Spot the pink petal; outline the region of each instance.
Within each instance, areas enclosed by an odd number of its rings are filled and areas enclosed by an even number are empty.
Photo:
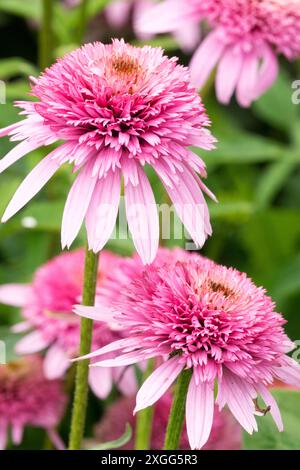
[[[49,380],[54,380],[63,377],[66,371],[71,365],[70,359],[65,352],[58,344],[53,344],[48,350],[45,356],[44,363],[44,371],[45,377]]]
[[[209,77],[220,58],[226,45],[224,41],[220,36],[219,30],[216,30],[208,34],[208,35],[201,44],[198,49],[195,53],[193,57],[190,65],[191,73],[191,80],[193,85],[197,88],[202,88]]]
[[[285,365],[278,367],[275,368],[274,371],[278,379],[289,385],[293,385],[297,387],[300,387],[300,365],[296,361],[291,358],[287,356],[285,358]]]
[[[133,349],[137,348],[139,344],[136,338],[125,338],[113,342],[88,354],[72,360],[72,362],[74,361],[93,358],[96,357],[109,353],[129,348]]]
[[[48,428],[47,431],[49,437],[54,446],[57,450],[64,450],[66,449],[65,445],[63,441],[55,429],[51,428]]]
[[[118,213],[120,199],[121,181],[121,176],[120,172],[117,168],[115,171],[110,171],[107,176],[102,178],[97,182],[90,205],[87,212],[86,224],[89,246],[89,248],[95,252],[100,252],[109,239],[114,229]]]
[[[262,63],[259,70],[258,74],[257,81],[254,87],[254,97],[257,98],[261,96],[266,90],[268,90],[273,83],[276,79],[278,75],[279,69],[279,65],[278,60],[276,55],[268,44],[266,43],[260,52],[262,56]]]
[[[183,369],[183,364],[179,362],[177,356],[165,362],[154,371],[144,383],[140,389],[137,395],[136,400],[136,406],[134,412],[135,413],[142,409],[146,408],[154,404],[168,389],[172,384]]]
[[[119,390],[126,396],[131,396],[135,394],[137,390],[137,381],[134,367],[128,367],[124,368],[114,369],[113,372],[115,382]]]
[[[22,322],[17,323],[11,327],[11,331],[16,334],[21,333],[28,331],[31,327],[31,326],[30,322],[26,321]]]
[[[44,338],[39,331],[35,331],[31,333],[30,333],[22,338],[21,340],[17,342],[15,349],[16,353],[20,355],[26,354],[30,354],[38,352],[44,349],[48,346],[49,343]]]
[[[114,314],[115,316],[117,312],[113,310],[106,307],[98,306],[89,307],[80,305],[76,305],[73,310],[77,315],[97,321],[103,322],[106,323],[111,323],[114,319]]]
[[[32,290],[31,286],[26,284],[7,284],[0,286],[0,303],[12,306],[19,307],[24,307],[30,298]]]
[[[124,1],[125,0],[118,0],[112,2],[106,6],[105,11],[105,15],[108,22],[114,29],[119,29],[126,25],[126,24],[129,19],[130,11],[132,7],[132,3],[128,0]]]
[[[4,450],[6,448],[7,442],[7,426],[5,422],[4,421],[0,421],[0,450]]]
[[[266,405],[266,406],[270,406],[270,412],[279,431],[279,432],[283,432],[284,428],[280,411],[276,401],[272,395],[269,391],[265,386],[261,384],[257,388],[257,389],[264,401]]]
[[[226,50],[224,54],[219,63],[217,72],[216,77],[216,89],[217,97],[220,102],[227,105],[230,101],[235,89],[238,82],[242,67],[243,61],[243,54],[240,48],[229,46]]]
[[[92,367],[89,371],[89,384],[92,390],[97,397],[103,400],[107,398],[111,391],[112,387],[112,369],[108,368],[96,367]]]
[[[250,52],[244,56],[244,60],[240,76],[238,81],[237,88],[237,100],[241,107],[249,107],[254,99],[254,91],[258,76],[258,67],[259,59],[256,53]]]
[[[186,419],[187,431],[190,445],[192,450],[198,450],[202,448],[209,438],[213,422],[214,404],[214,392],[212,383],[205,383],[201,382],[197,385],[193,374],[193,376],[190,382],[187,396],[186,409]]]
[[[23,433],[24,429],[21,423],[17,422],[17,423],[12,424],[12,440],[14,444],[15,445],[19,445],[21,442],[23,437]]]
[[[91,176],[91,166],[87,164],[80,172],[72,186],[67,199],[64,210],[62,222],[62,247],[65,248],[65,247],[69,248],[78,234],[88,209],[93,193],[97,180],[97,176]]]
[[[159,239],[159,221],[156,203],[154,197],[152,189],[147,177],[140,166],[136,164],[136,169],[138,177],[137,185],[134,185],[129,179],[125,185],[125,202],[128,224],[136,249],[144,264],[151,264],[155,257],[158,249]]]
[[[106,367],[118,367],[122,366],[122,367],[134,364],[147,359],[152,358],[158,355],[152,350],[148,352],[148,350],[144,351],[143,349],[138,351],[133,351],[122,354],[112,359],[108,359],[97,362],[95,364],[91,364],[91,367],[97,366]]]
[[[10,132],[14,131],[19,125],[19,123],[15,123],[11,125],[4,128],[0,129],[0,137],[2,137],[6,136],[10,134]]]
[[[174,31],[174,35],[177,41],[181,47],[183,51],[188,53],[194,51],[197,46],[200,42],[201,38],[201,30],[198,22],[194,23],[190,21],[182,21],[179,29]]]
[[[8,206],[2,218],[2,222],[5,222],[15,214],[29,202],[33,198],[55,173],[61,165],[57,160],[53,158],[55,151],[54,151],[37,164],[34,168],[23,181],[15,193]]]
[[[1,173],[17,161],[32,151],[40,147],[41,147],[41,143],[33,140],[29,141],[25,140],[20,143],[7,153],[7,155],[0,160],[0,173]]]

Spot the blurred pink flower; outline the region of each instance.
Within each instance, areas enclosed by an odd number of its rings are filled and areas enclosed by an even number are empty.
[[[168,359],[163,362],[144,383],[137,395],[135,412],[152,405],[158,401],[185,368],[193,370],[187,397],[186,418],[188,438],[192,449],[202,449],[210,436],[214,412],[214,382],[218,381],[218,394],[216,401],[221,410],[226,404],[240,424],[250,433],[257,431],[256,414],[263,415],[269,410],[280,432],[284,430],[279,409],[268,388],[276,378],[295,386],[300,386],[300,365],[286,354],[295,347],[284,332],[285,319],[274,311],[274,304],[262,288],[257,288],[246,275],[233,269],[218,265],[201,257],[197,261],[194,254],[193,259],[147,269],[124,289],[114,307],[115,311],[114,318],[128,332],[128,336],[86,356],[99,359],[91,367],[114,367],[126,366],[152,358]],[[265,403],[266,409],[261,409],[256,402],[259,395]],[[89,308],[89,315],[97,320],[97,309]],[[87,311],[81,310],[85,316]]]
[[[136,48],[115,39],[111,45],[104,45],[100,43],[88,44],[59,60],[37,79],[33,79],[32,93],[39,102],[18,102],[26,119],[0,130],[0,136],[9,135],[13,141],[22,140],[0,162],[0,173],[28,153],[40,147],[60,141],[65,141],[40,162],[25,179],[11,200],[1,221],[5,222],[26,204],[64,163],[74,164],[74,171],[80,170],[68,196],[62,220],[62,246],[70,247],[85,219],[90,250],[97,252],[103,248],[112,233],[118,212],[122,174],[125,182],[125,203],[129,227],[137,250],[145,265],[151,263],[156,255],[159,239],[159,220],[153,192],[143,167],[147,164],[152,166],[162,181],[190,235],[198,245],[202,246],[211,232],[208,209],[202,191],[212,195],[197,175],[206,176],[205,166],[202,160],[188,148],[193,145],[208,150],[212,149],[215,141],[207,128],[210,123],[201,100],[196,91],[190,84],[190,76],[187,69],[178,65],[176,59],[168,59],[160,48]]]
[[[42,358],[37,355],[33,355],[10,362],[8,364],[0,366],[0,449],[5,449],[7,444],[8,433],[11,427],[12,440],[15,445],[19,445],[22,441],[24,426],[31,426],[44,428],[48,433],[55,446],[60,449],[64,448],[63,444],[55,430],[63,415],[66,403],[66,397],[63,391],[63,385],[61,381],[57,380],[48,380],[43,376]]]
[[[106,408],[105,413],[99,424],[95,427],[94,437],[101,442],[109,442],[120,437],[123,433],[127,423],[129,423],[135,432],[135,419],[133,412],[135,401],[135,397],[125,397],[118,400]],[[241,428],[227,410],[219,411],[217,407],[215,406],[212,430],[208,441],[203,449],[206,450],[237,450],[241,448],[242,435]],[[163,448],[164,438],[171,406],[172,398],[171,393],[165,393],[156,404],[154,414],[153,429],[151,443],[151,449],[158,450]],[[189,443],[186,428],[184,428],[181,439],[180,446],[180,450],[189,450]],[[121,448],[124,450],[130,450],[134,448],[133,439]]]
[[[219,101],[225,104],[229,102],[235,90],[239,104],[246,107],[259,97],[272,85],[278,74],[278,54],[283,54],[288,60],[294,60],[300,57],[300,0],[188,0],[166,0],[138,19],[137,30],[146,33],[154,33],[172,31],[178,26],[183,19],[198,22],[204,19],[208,22],[212,30],[203,41],[195,53],[191,63],[192,82],[195,86],[202,88],[216,65],[217,66],[216,83],[216,90]]]
[[[44,374],[50,380],[62,377],[71,364],[71,359],[77,356],[80,333],[80,324],[79,319],[72,311],[73,305],[81,301],[81,297],[83,278],[84,250],[79,250],[61,255],[48,262],[37,270],[31,285],[0,285],[0,302],[22,308],[22,314],[24,321],[13,328],[15,332],[31,331],[16,344],[16,352],[21,355],[30,354],[47,349],[44,362]],[[94,393],[101,398],[108,397],[114,382],[124,394],[133,394],[136,390],[136,383],[135,374],[132,368],[103,369],[95,368],[90,370],[89,383]],[[119,332],[103,323],[98,323],[94,326],[92,348],[96,349],[122,337]],[[99,275],[99,283],[101,284],[114,265],[118,263],[119,257],[103,250],[101,257]]]
[[[126,25],[129,20],[132,12],[133,16],[133,22],[134,26],[138,24],[140,16],[147,14],[156,2],[156,0],[114,0],[105,9],[105,15],[108,22],[114,29],[119,29]],[[201,37],[199,24],[183,20],[174,32],[174,37],[184,51],[189,52],[194,50],[200,41]],[[142,33],[136,29],[135,34],[139,39],[144,40],[150,39],[152,35]]]

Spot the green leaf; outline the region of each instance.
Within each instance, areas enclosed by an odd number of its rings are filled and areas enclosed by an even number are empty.
[[[0,11],[1,11],[19,16],[27,18],[27,19],[39,21],[41,17],[41,0],[32,0],[28,1],[20,0],[0,0]]]
[[[106,450],[117,449],[121,447],[122,447],[129,442],[132,437],[132,429],[129,423],[127,423],[126,426],[124,434],[119,438],[119,439],[101,444],[100,444],[88,450],[98,450],[96,451],[102,450]]]
[[[21,336],[14,333],[12,333],[11,328],[7,326],[1,326],[0,329],[0,340],[4,342],[5,346],[5,357],[6,363],[16,359],[18,357],[15,352],[15,346],[20,337]],[[1,361],[0,363],[0,368],[1,366]]]
[[[286,266],[283,266],[275,280],[273,284],[272,292],[272,296],[279,302],[281,302],[287,298],[295,294],[300,291],[300,254],[298,256],[288,262]]]
[[[272,390],[272,394],[276,400],[281,411],[284,424],[284,430],[281,434],[277,429],[270,414],[269,413],[264,417],[257,418],[259,431],[251,436],[247,433],[244,433],[244,448],[247,450],[300,450],[300,435],[299,431],[300,413],[300,392],[286,389],[278,389],[276,390]]]
[[[12,57],[12,58],[0,60],[0,79],[4,80],[13,77],[22,75],[26,77],[32,75],[37,75],[38,71],[36,67],[32,64],[25,60],[21,58],[16,57]]]
[[[272,126],[290,132],[291,127],[297,118],[298,112],[298,107],[292,103],[292,90],[291,85],[292,79],[288,77],[282,70],[276,82],[258,101],[253,104],[253,109],[256,115]]]

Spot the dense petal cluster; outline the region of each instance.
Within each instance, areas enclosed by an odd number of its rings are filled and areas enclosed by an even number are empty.
[[[13,328],[17,332],[23,332],[30,331],[17,342],[16,349],[19,355],[30,354],[47,349],[43,366],[45,375],[49,379],[54,379],[62,377],[71,364],[70,360],[77,355],[80,335],[80,322],[78,317],[72,312],[74,304],[81,302],[81,296],[83,281],[84,250],[80,250],[60,255],[39,268],[35,274],[31,285],[0,285],[0,302],[7,304],[21,307],[24,321]],[[95,394],[101,398],[105,398],[109,394],[114,383],[126,394],[133,393],[136,389],[136,382],[134,372],[130,367],[125,372],[123,368],[113,370],[108,368],[103,370],[96,368],[90,370],[89,379],[90,385]],[[97,322],[93,330],[92,351],[122,337],[112,326]],[[114,265],[118,264],[119,258],[106,250],[101,255],[101,265],[98,275],[98,281],[100,285]]]
[[[146,32],[172,31],[183,17],[196,22],[204,20],[209,24],[211,31],[203,41],[193,58],[191,65],[192,80],[195,85],[201,88],[216,65],[218,65],[216,79],[216,89],[219,100],[227,104],[236,89],[237,99],[242,106],[248,106],[271,86],[278,73],[278,63],[277,54],[282,54],[291,61],[300,57],[300,0],[193,0],[187,4],[184,0],[166,0],[140,19],[137,26],[139,30]]]
[[[95,439],[100,442],[109,442],[115,440],[123,434],[127,422],[135,429],[135,418],[132,412],[134,408],[135,401],[135,397],[124,397],[107,407],[105,413],[100,422],[95,429]],[[203,450],[237,450],[241,448],[241,443],[242,437],[241,428],[227,410],[219,411],[215,405],[214,419],[210,437]],[[151,443],[151,450],[158,450],[163,448],[165,430],[167,426],[171,406],[172,398],[171,393],[165,393],[155,406],[154,413],[153,429]],[[185,427],[182,434],[179,450],[189,450],[189,443],[186,428]],[[128,451],[134,447],[133,439],[121,448]]]
[[[5,449],[7,443],[8,433],[11,429],[12,442],[16,445],[20,444],[22,440],[23,432],[25,426],[41,427],[47,430],[50,438],[53,439],[55,445],[61,448],[62,444],[54,429],[59,423],[62,417],[66,403],[66,397],[63,391],[63,384],[58,380],[48,380],[44,377],[41,357],[33,355],[10,362],[0,367],[0,449]]]
[[[218,383],[217,403],[221,409],[227,404],[233,415],[250,434],[258,429],[254,414],[263,414],[270,411],[279,429],[282,430],[282,423],[278,406],[267,388],[277,379],[296,386],[300,385],[300,365],[286,355],[295,347],[285,333],[283,327],[285,321],[281,315],[274,310],[275,305],[262,288],[257,288],[246,275],[233,269],[218,265],[194,254],[190,259],[175,261],[147,269],[124,289],[114,306],[116,311],[115,318],[129,333],[128,338],[113,343],[90,355],[94,358],[102,356],[93,366],[106,367],[128,365],[149,358],[158,357],[165,360],[146,381],[138,393],[136,411],[151,405],[159,399],[185,367],[193,370],[187,398],[186,412],[187,430],[191,448],[202,448],[209,436],[213,420],[214,404],[214,383]],[[260,395],[267,407],[262,410],[257,401]],[[93,317],[97,319],[97,309]]]
[[[210,123],[200,98],[190,83],[189,71],[164,55],[162,49],[148,47],[138,48],[128,45],[124,41],[114,40],[109,46],[101,43],[88,44],[59,60],[37,79],[33,79],[32,93],[39,101],[17,103],[27,118],[0,131],[0,137],[9,134],[14,141],[22,141],[0,161],[0,172],[34,149],[60,141],[64,142],[39,163],[27,177],[15,194],[3,217],[3,221],[7,220],[26,204],[64,163],[69,162],[79,173],[68,195],[62,222],[62,245],[70,247],[85,219],[90,249],[96,252],[102,249],[113,231],[119,207],[122,174],[125,182],[125,202],[128,224],[136,247],[145,265],[155,259],[159,238],[159,220],[153,192],[143,167],[147,165],[152,166],[162,181],[172,200],[179,215],[197,245],[202,245],[211,233],[208,209],[201,190],[212,196],[198,176],[206,177],[204,162],[188,148],[194,146],[209,150],[214,147],[214,139],[207,128]]]

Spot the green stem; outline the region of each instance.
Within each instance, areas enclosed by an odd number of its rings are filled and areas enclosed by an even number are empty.
[[[154,409],[153,405],[141,411],[137,415],[136,423],[135,442],[135,450],[149,450],[151,445],[152,429]],[[153,371],[154,367],[154,359],[150,359],[147,366],[146,370],[143,376],[143,382],[150,376]]]
[[[188,388],[192,374],[192,369],[188,369],[182,371],[177,381],[174,396],[172,407],[170,413],[165,439],[164,450],[176,450],[179,448],[180,440],[184,422],[185,414],[185,407],[186,399]]]
[[[39,37],[39,65],[41,70],[43,70],[51,64],[53,59],[52,55],[53,49],[53,32],[52,28],[53,10],[53,0],[42,0],[42,22]]]
[[[79,19],[78,23],[77,40],[78,43],[81,44],[84,42],[84,37],[86,29],[88,17],[88,0],[81,0],[81,3],[79,9]]]
[[[75,390],[71,424],[69,450],[79,450],[81,446],[81,442],[83,437],[85,425],[88,394],[88,382],[89,360],[82,360],[77,363],[75,386]],[[82,305],[89,306],[94,306],[97,279],[98,269],[98,264],[99,256],[86,249],[84,279]],[[88,354],[91,349],[93,321],[86,318],[81,318],[80,344],[80,348],[79,352],[80,356]]]

